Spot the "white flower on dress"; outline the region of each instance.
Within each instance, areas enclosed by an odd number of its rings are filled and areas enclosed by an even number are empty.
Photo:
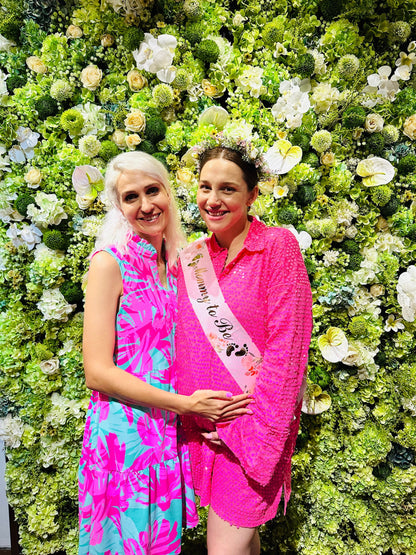
[[[75,309],[76,305],[69,305],[58,288],[44,290],[41,298],[37,305],[38,309],[42,312],[44,320],[51,320],[68,321],[68,315]]]
[[[155,73],[162,82],[170,83],[175,79],[176,73],[176,69],[172,65],[173,60],[177,44],[177,40],[174,36],[167,34],[160,35],[157,39],[150,33],[145,33],[145,39],[140,45],[138,50],[133,51],[133,55],[138,69],[147,71],[151,73]]]
[[[397,285],[398,297],[398,302],[402,309],[402,315],[405,320],[409,322],[415,321],[416,317],[416,266],[412,265],[403,273],[399,277]]]
[[[295,236],[298,242],[299,246],[301,250],[306,250],[311,246],[312,242],[312,238],[310,234],[308,232],[304,231],[298,232],[293,225],[288,225],[283,227],[286,227]]]

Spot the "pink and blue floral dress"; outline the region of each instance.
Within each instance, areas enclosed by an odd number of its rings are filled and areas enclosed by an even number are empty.
[[[194,527],[198,521],[192,486],[188,451],[182,444],[176,414],[165,410],[127,404],[94,390],[88,410],[79,473],[80,540],[79,555],[164,555],[180,553],[182,526]],[[156,249],[138,236],[129,241],[127,254],[123,255],[114,247],[106,249],[118,262],[123,282],[123,292],[116,318],[116,340],[114,360],[119,367],[154,386],[167,391],[176,391],[176,378],[172,369],[174,353],[174,331],[177,306],[176,293],[176,277],[168,269],[168,287],[164,288],[159,280]]]

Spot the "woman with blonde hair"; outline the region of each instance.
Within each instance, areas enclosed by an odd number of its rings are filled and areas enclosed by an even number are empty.
[[[182,238],[175,205],[164,165],[151,156],[141,152],[127,152],[117,156],[109,163],[105,178],[105,193],[111,206],[98,237],[91,258],[85,302],[83,349],[86,383],[93,390],[87,416],[79,473],[80,555],[116,555],[164,553],[180,553],[181,533],[182,526],[196,526],[197,517],[190,474],[188,453],[178,432],[178,414],[198,414],[212,421],[232,418],[246,412],[247,395],[232,396],[230,392],[207,390],[193,392],[189,395],[177,395],[176,378],[172,369],[174,354],[173,338],[176,318],[176,254]]]

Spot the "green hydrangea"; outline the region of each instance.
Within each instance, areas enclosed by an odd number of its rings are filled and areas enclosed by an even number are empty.
[[[389,187],[385,185],[385,186],[382,185],[372,188],[371,193],[371,198],[377,206],[385,206],[389,202],[392,195],[392,191]]]

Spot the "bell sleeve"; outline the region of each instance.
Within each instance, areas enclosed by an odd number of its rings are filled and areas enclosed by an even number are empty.
[[[226,426],[217,426],[217,431],[220,438],[237,458],[248,476],[263,486],[267,485],[273,477],[276,467],[285,451],[285,443],[292,450],[299,425],[294,421],[299,412],[299,394],[304,380],[312,328],[312,298],[309,280],[300,250],[296,239],[290,231],[279,229],[273,238],[268,239],[268,244],[262,255],[269,258],[263,266],[263,281],[267,304],[267,314],[265,320],[265,345],[262,366],[257,379],[253,396],[255,402],[250,405],[254,414],[241,416]]]

